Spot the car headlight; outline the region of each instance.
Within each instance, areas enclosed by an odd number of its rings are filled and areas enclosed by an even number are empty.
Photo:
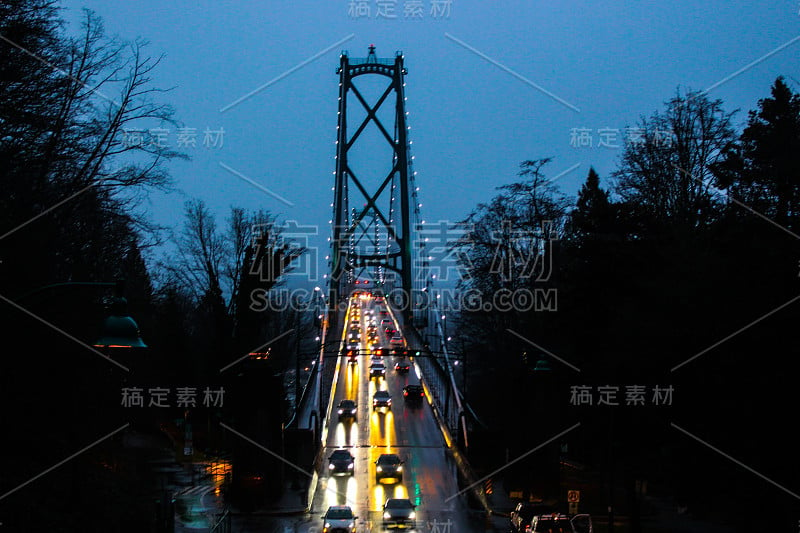
[[[330,523],[326,522],[324,525],[324,528],[330,528],[331,524],[330,526]]]
[[[351,463],[352,464],[348,464],[348,469],[353,469],[354,467],[355,466]]]
[[[403,469],[402,466],[398,466],[397,468],[397,472],[402,472]]]
[[[356,414],[356,410],[355,408],[351,410],[351,414]]]
[[[382,472],[382,468],[381,466],[377,466],[376,471],[378,472]]]
[[[385,519],[389,519],[391,518],[391,514],[389,512],[385,512],[383,515],[384,520]]]
[[[411,511],[409,515],[409,519],[415,519],[415,511]]]
[[[338,414],[343,414],[343,410],[341,409],[339,409],[338,412]]]

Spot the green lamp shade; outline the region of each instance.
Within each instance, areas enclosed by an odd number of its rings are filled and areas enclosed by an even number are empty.
[[[139,328],[134,319],[129,316],[111,315],[104,320],[101,338],[94,343],[95,347],[118,348],[147,348],[147,346],[142,340],[140,336]]]

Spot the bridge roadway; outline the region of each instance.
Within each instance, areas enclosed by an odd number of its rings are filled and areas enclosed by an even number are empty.
[[[357,517],[357,532],[382,531],[382,506],[387,498],[408,498],[417,505],[417,532],[458,533],[487,530],[481,514],[470,515],[463,495],[455,497],[459,491],[456,479],[456,468],[448,452],[443,434],[433,414],[428,400],[420,407],[405,406],[403,398],[403,387],[408,384],[419,384],[419,371],[411,357],[412,370],[406,375],[394,371],[394,364],[400,358],[387,355],[383,358],[387,368],[385,379],[369,377],[370,356],[367,352],[367,318],[373,310],[378,327],[379,346],[390,347],[381,325],[383,305],[371,297],[351,297],[343,329],[343,339],[349,333],[355,308],[360,311],[360,353],[357,364],[349,364],[344,353],[337,358],[332,397],[327,414],[327,432],[323,431],[324,446],[321,470],[312,505],[313,513],[317,521],[331,505],[349,505]],[[376,461],[381,453],[396,453],[404,462],[402,483],[376,484]],[[328,460],[333,450],[347,448],[355,458],[354,476],[328,477]],[[358,407],[356,421],[339,421],[336,408],[342,399],[353,399]],[[391,410],[374,412],[372,408],[372,398],[375,390],[389,390],[392,400]]]

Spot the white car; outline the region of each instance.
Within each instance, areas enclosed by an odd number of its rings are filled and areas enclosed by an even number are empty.
[[[357,517],[353,515],[352,509],[348,506],[330,506],[322,519],[324,520],[323,527],[323,533],[356,533],[356,528],[355,521]]]

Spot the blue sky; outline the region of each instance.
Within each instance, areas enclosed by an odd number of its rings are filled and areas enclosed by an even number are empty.
[[[63,2],[65,19],[75,30],[84,6],[102,16],[107,32],[125,39],[149,39],[151,55],[166,54],[152,81],[161,87],[176,87],[167,97],[185,126],[198,129],[198,147],[186,149],[192,160],[169,165],[179,192],[153,195],[149,210],[153,221],[178,228],[185,199],[202,198],[223,219],[231,205],[267,209],[283,218],[320,226],[319,245],[325,247],[332,194],[335,147],[339,51],[346,48],[352,57],[364,57],[369,44],[376,44],[378,57],[392,57],[397,49],[405,53],[409,121],[424,217],[427,221],[463,219],[477,203],[490,200],[498,186],[515,180],[521,160],[554,157],[546,172],[551,177],[580,164],[557,181],[563,191],[574,196],[592,165],[606,182],[622,149],[598,145],[600,128],[619,131],[609,144],[622,145],[626,127],[656,110],[681,87],[707,89],[800,35],[800,1],[553,2],[486,0],[451,0],[448,14],[432,17],[433,0],[422,0],[423,18],[404,17],[405,0],[394,1],[396,19],[377,18],[378,1],[370,0],[371,17],[349,14],[349,0],[241,2],[194,2],[69,0]],[[800,90],[799,40],[714,88],[709,95],[724,100],[726,110],[741,109],[736,122],[741,125],[777,76],[783,74],[794,91]],[[345,42],[223,113],[219,110],[347,37]],[[574,147],[570,142],[572,128],[589,128],[593,147]],[[204,129],[225,130],[222,148],[202,147]],[[264,186],[294,205],[283,203],[225,170],[221,163]],[[477,51],[551,93],[552,97],[479,56]],[[171,127],[167,142],[176,145],[177,131]]]

